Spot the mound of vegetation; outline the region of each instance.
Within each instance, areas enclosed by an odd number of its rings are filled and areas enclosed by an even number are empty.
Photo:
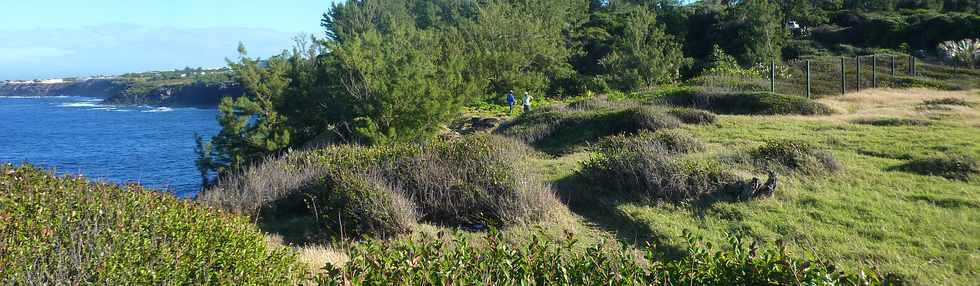
[[[973,105],[973,104],[963,99],[950,97],[938,99],[930,100],[925,100],[921,105],[952,105],[965,106],[969,107]]]
[[[928,88],[942,90],[960,90],[964,88],[941,81],[932,79],[918,77],[902,76],[897,77],[883,77],[882,80],[884,85],[894,88],[913,88],[917,87],[922,88]]]
[[[630,101],[622,103],[589,100],[567,107],[560,105],[549,106],[523,115],[501,126],[497,133],[520,139],[549,153],[562,153],[573,147],[607,136],[621,134],[634,134],[642,130],[652,131],[675,128],[683,123],[675,114],[683,115],[688,122],[707,122],[715,120],[712,114],[681,109],[669,110],[655,106],[646,106]]]
[[[820,103],[806,98],[763,92],[733,93],[718,93],[687,92],[671,94],[663,98],[666,102],[673,105],[703,109],[723,114],[758,115],[784,115],[788,114],[811,115],[827,115],[832,113],[830,108]]]
[[[450,141],[438,141],[425,145],[400,145],[369,147],[340,145],[309,152],[297,153],[251,168],[239,175],[230,177],[200,195],[203,202],[255,216],[273,230],[287,230],[285,236],[295,240],[328,239],[339,235],[387,237],[407,232],[416,221],[451,226],[493,226],[502,227],[544,219],[557,203],[549,188],[531,171],[526,159],[533,152],[518,141],[495,135],[477,134]]]
[[[61,178],[29,166],[17,168],[6,165],[0,167],[0,273],[0,283],[14,285],[85,284],[297,284],[305,275],[305,266],[299,265],[293,253],[289,249],[268,247],[264,236],[248,221],[133,185],[127,187],[92,183],[80,178],[65,177]]]
[[[966,181],[972,178],[980,175],[980,160],[971,156],[958,154],[951,154],[947,155],[927,158],[915,159],[897,167],[897,170],[924,175],[935,176],[940,176],[949,179]]]
[[[599,148],[593,158],[585,162],[579,172],[579,176],[588,186],[598,186],[585,196],[599,198],[624,199],[634,199],[644,201],[664,201],[677,202],[697,200],[716,195],[736,192],[744,187],[744,183],[734,174],[726,170],[719,162],[701,159],[677,157],[676,154],[703,150],[703,145],[688,135],[675,132],[661,132],[659,133],[645,133],[635,137],[612,137],[605,139],[598,144]]]
[[[767,143],[750,152],[750,154],[759,167],[769,170],[781,170],[798,172],[804,174],[811,175],[822,174],[839,171],[842,167],[838,161],[829,153],[825,151],[817,149],[810,145],[804,142],[791,140],[774,140]]]
[[[852,123],[857,124],[877,126],[926,126],[932,123],[926,120],[907,118],[862,118],[851,121]]]
[[[767,245],[760,248],[754,243],[748,245],[740,238],[732,236],[722,250],[717,250],[694,236],[687,235],[689,245],[686,256],[674,260],[664,261],[657,260],[660,254],[653,246],[646,248],[644,258],[625,248],[614,249],[598,244],[579,252],[576,240],[570,236],[560,242],[552,239],[533,236],[527,245],[515,246],[504,241],[501,235],[492,233],[485,244],[470,241],[459,236],[448,242],[441,239],[424,239],[420,242],[403,241],[393,242],[371,241],[359,244],[350,251],[351,261],[340,267],[328,264],[325,273],[317,278],[319,285],[340,285],[366,283],[376,285],[422,285],[450,283],[464,285],[478,284],[499,285],[787,285],[791,284],[816,285],[877,285],[902,282],[898,278],[875,273],[849,274],[837,271],[833,264],[793,257],[782,247]]]
[[[717,122],[717,116],[710,112],[702,110],[687,108],[674,108],[667,110],[667,114],[673,115],[673,116],[678,118],[682,122],[686,124],[712,124]]]

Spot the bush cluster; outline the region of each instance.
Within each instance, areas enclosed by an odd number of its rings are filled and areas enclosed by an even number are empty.
[[[579,251],[576,240],[569,236],[562,241],[533,236],[528,243],[515,245],[504,241],[499,234],[493,233],[482,243],[468,240],[458,234],[453,240],[435,239],[424,239],[420,242],[402,241],[393,242],[371,241],[358,244],[350,252],[351,261],[342,266],[326,265],[325,272],[316,279],[320,285],[576,285],[853,285],[884,285],[903,282],[897,277],[870,272],[858,275],[840,272],[830,263],[793,257],[782,246],[766,245],[759,247],[736,236],[730,236],[726,245],[719,250],[695,236],[685,233],[689,245],[686,256],[673,260],[658,260],[660,253],[652,246],[645,248],[643,257],[626,247],[616,249],[596,244]]]
[[[926,120],[907,118],[863,118],[851,121],[852,123],[865,125],[880,126],[926,126],[932,124]]]
[[[544,219],[558,202],[549,189],[530,169],[526,158],[533,152],[519,141],[495,135],[476,134],[449,141],[437,141],[424,145],[403,145],[364,147],[343,145],[294,154],[251,168],[243,173],[251,177],[277,175],[284,171],[295,174],[317,170],[308,176],[284,176],[304,180],[285,184],[266,184],[262,182],[281,180],[277,178],[260,179],[232,177],[201,195],[204,201],[257,216],[261,221],[309,224],[292,228],[301,228],[299,240],[321,240],[343,235],[350,237],[366,236],[389,237],[408,232],[417,221],[450,226],[493,226],[502,227]],[[261,198],[260,202],[247,202],[241,205],[226,202],[239,202],[238,197]],[[271,189],[257,188],[253,183],[259,185],[281,185],[289,188]]]
[[[262,233],[247,221],[237,216],[225,214],[135,185],[125,186],[91,183],[84,179],[69,177],[60,178],[29,166],[16,167],[5,165],[0,167],[0,284],[19,285],[76,284],[154,284],[245,284],[249,285],[296,284],[306,277],[305,266],[299,264],[293,252],[287,249],[269,247]]]
[[[946,98],[937,99],[931,100],[926,100],[921,104],[926,105],[955,105],[971,107],[973,104],[963,99],[959,98],[948,97]]]
[[[770,170],[777,171],[793,171],[808,175],[824,174],[830,172],[838,172],[842,167],[838,161],[829,153],[825,151],[817,149],[809,144],[801,141],[791,140],[775,140],[769,141],[749,153],[760,167]]]
[[[947,154],[947,155],[925,158],[916,159],[899,166],[899,170],[923,175],[936,176],[940,176],[949,179],[966,181],[974,177],[980,176],[980,160],[971,156],[959,154]]]
[[[716,113],[727,114],[762,115],[784,115],[788,114],[811,115],[827,115],[832,113],[831,109],[825,105],[812,100],[801,97],[784,95],[765,92],[749,92],[747,93],[679,93],[664,98],[668,103],[679,106],[690,107],[709,110]]]
[[[716,122],[716,116],[710,112],[685,108],[667,108],[663,106],[643,104],[634,100],[625,100],[611,101],[604,97],[595,97],[574,102],[568,106],[552,105],[527,113],[502,125],[496,132],[522,140],[550,153],[562,153],[573,147],[611,135],[626,134],[635,134],[641,131],[653,131],[677,128],[682,124],[702,124]]]
[[[675,202],[690,201],[733,192],[743,187],[744,183],[734,174],[726,170],[716,161],[676,157],[675,154],[697,151],[705,147],[688,135],[675,132],[643,133],[636,137],[611,137],[600,142],[598,150],[591,160],[585,162],[578,175],[591,185],[599,186],[590,191],[589,196],[612,198],[635,199],[646,201],[666,201]]]

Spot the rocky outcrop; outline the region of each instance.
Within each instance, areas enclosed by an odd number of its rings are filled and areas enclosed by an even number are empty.
[[[28,83],[6,84],[0,85],[0,96],[84,96],[91,97],[106,98],[119,93],[127,89],[130,85],[123,81],[107,79],[94,79],[90,80],[58,83]]]
[[[244,94],[244,90],[239,85],[232,83],[209,83],[198,82],[190,84],[163,86],[150,89],[146,91],[136,92],[129,90],[121,92],[106,98],[105,103],[120,105],[146,105],[176,107],[214,107],[218,105],[222,97],[231,97],[235,98]]]

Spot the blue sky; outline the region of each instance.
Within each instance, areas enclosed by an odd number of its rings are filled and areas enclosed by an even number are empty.
[[[293,37],[303,34],[323,35],[319,24],[321,15],[328,10],[333,0],[58,0],[0,0],[0,79],[29,79],[107,74],[193,67],[224,67],[224,59],[235,57],[238,41],[244,42],[253,56],[268,56],[290,46]]]

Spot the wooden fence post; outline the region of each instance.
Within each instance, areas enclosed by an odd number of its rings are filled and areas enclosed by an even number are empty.
[[[811,98],[811,71],[810,64],[811,64],[810,60],[806,60],[806,96],[808,99]]]
[[[861,60],[860,56],[855,57],[856,63],[856,91],[860,92],[861,88]]]
[[[877,88],[877,59],[876,55],[872,55],[872,88]]]
[[[841,56],[840,61],[840,70],[841,78],[840,76],[841,84],[841,95],[846,94],[846,81],[845,62],[845,58]]]

